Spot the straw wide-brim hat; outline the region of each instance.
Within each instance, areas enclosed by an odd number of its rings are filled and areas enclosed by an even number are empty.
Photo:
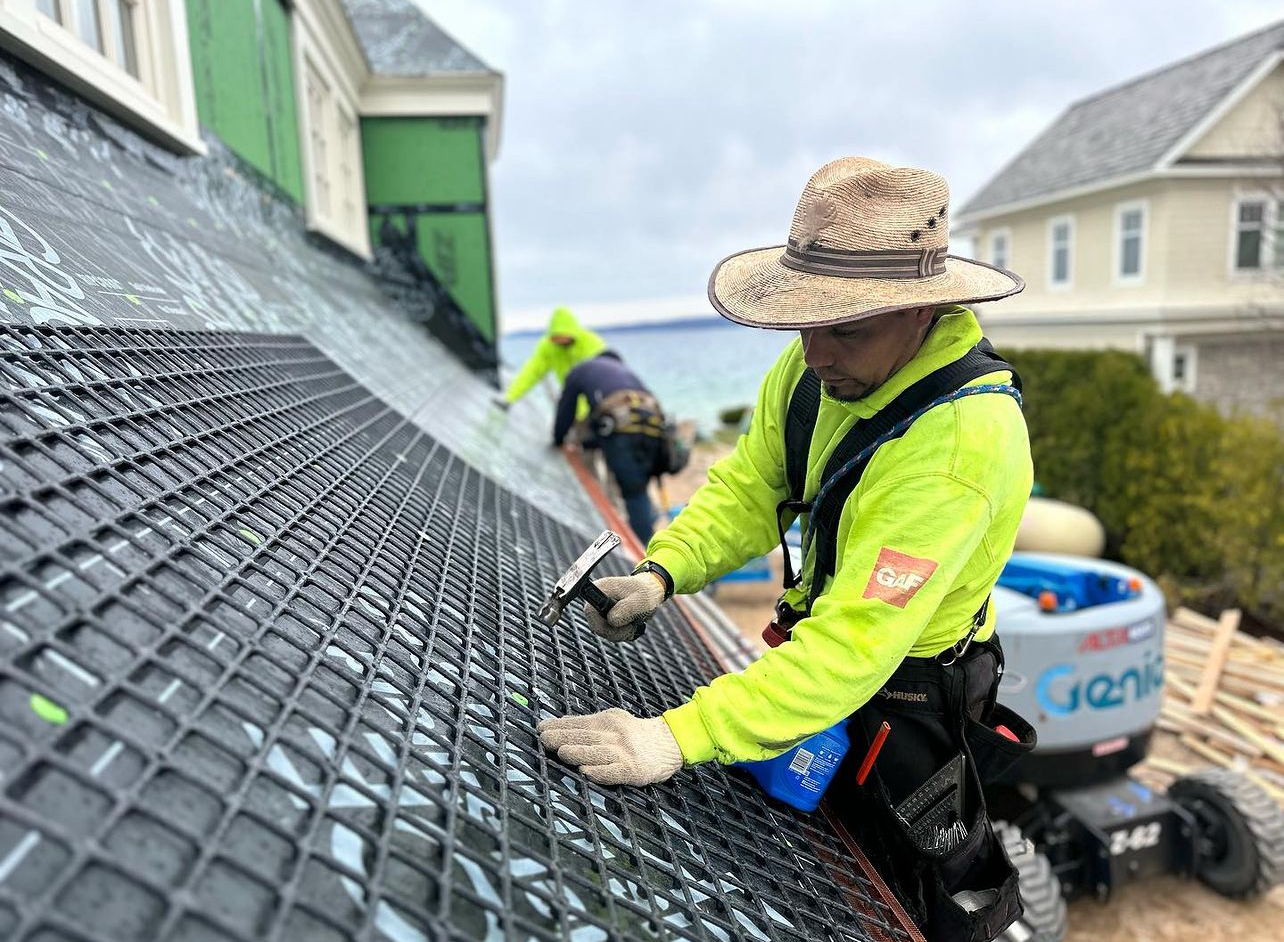
[[[896,167],[869,158],[845,157],[826,164],[809,179],[797,206],[786,245],[747,250],[727,257],[717,265],[709,281],[708,296],[713,306],[726,318],[746,325],[776,329],[795,329],[844,323],[902,309],[997,300],[1023,290],[1024,282],[1017,274],[975,260],[948,255],[949,190],[944,178],[930,170]]]

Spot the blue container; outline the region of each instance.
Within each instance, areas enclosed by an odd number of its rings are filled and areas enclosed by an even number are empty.
[[[1140,594],[1140,586],[1131,584],[1129,579],[1091,568],[1091,560],[1082,565],[1061,561],[1028,557],[1015,552],[1006,564],[998,579],[998,585],[1037,599],[1047,591],[1056,596],[1056,612],[1069,612],[1131,599]]]
[[[813,736],[779,756],[768,760],[736,763],[737,767],[744,768],[754,777],[767,794],[801,811],[810,812],[815,810],[850,746],[845,719],[834,726]]]

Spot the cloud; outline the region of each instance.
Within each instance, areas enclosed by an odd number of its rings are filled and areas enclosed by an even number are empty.
[[[492,197],[504,324],[513,312],[548,309],[558,303],[626,306],[652,299],[698,297],[715,262],[735,250],[781,242],[803,183],[814,169],[837,155],[856,153],[940,170],[950,180],[957,202],[970,195],[1073,101],[1273,21],[1278,6],[1259,0],[1187,5],[1177,17],[1167,0],[1035,4],[1013,0],[963,4],[945,1],[786,4],[761,0],[655,0],[646,4],[607,0],[430,0],[421,0],[432,17],[506,77],[503,149],[492,169]]]

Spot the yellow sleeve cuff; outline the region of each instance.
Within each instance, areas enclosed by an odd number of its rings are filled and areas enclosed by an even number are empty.
[[[673,580],[674,588],[674,594],[686,594],[697,590],[703,586],[694,586],[689,585],[690,569],[685,556],[675,549],[667,547],[660,547],[653,552],[649,552],[643,561],[651,561],[664,568]]]
[[[683,705],[665,712],[663,716],[682,752],[684,764],[688,766],[710,761],[715,758],[715,744],[708,732],[696,702],[690,701]]]

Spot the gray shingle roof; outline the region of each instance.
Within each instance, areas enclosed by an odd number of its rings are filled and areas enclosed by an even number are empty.
[[[372,72],[378,75],[399,76],[423,76],[438,73],[481,73],[493,71],[480,59],[461,45],[431,20],[413,0],[341,0]]]
[[[1001,170],[959,211],[960,216],[1150,169],[1273,52],[1284,49],[1284,20],[1258,31],[1077,102]]]

